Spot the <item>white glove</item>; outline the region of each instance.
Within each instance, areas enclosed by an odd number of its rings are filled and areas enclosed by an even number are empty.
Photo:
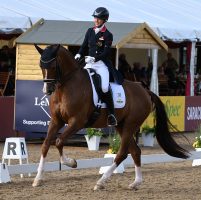
[[[74,60],[78,60],[82,57],[81,56],[80,54],[76,54],[74,58],[76,59]]]
[[[90,64],[94,63],[95,62],[95,58],[90,56],[85,56],[85,63]]]

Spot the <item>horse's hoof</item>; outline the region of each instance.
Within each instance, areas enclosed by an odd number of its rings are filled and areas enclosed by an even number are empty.
[[[72,163],[71,167],[73,168],[77,168],[77,161],[74,159],[72,159]]]
[[[137,190],[138,188],[139,185],[140,187],[141,183],[142,182],[139,182],[135,181],[135,182],[130,184],[128,188],[131,190]]]
[[[96,184],[94,187],[94,191],[100,190],[106,188],[102,185]]]
[[[65,162],[61,163],[69,167],[73,168],[77,168],[77,161],[74,159],[68,158]]]
[[[42,185],[42,180],[40,179],[34,179],[34,181],[32,185],[33,187],[37,187]]]

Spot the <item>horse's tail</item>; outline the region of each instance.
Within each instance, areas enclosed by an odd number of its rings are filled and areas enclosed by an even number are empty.
[[[159,144],[165,152],[171,156],[185,159],[189,157],[189,152],[183,148],[178,145],[172,137],[170,132],[169,130],[169,126],[173,126],[169,120],[166,113],[164,105],[158,96],[152,92],[149,91],[150,95],[151,95],[152,101],[155,105],[155,114],[156,126],[155,128],[156,138]]]

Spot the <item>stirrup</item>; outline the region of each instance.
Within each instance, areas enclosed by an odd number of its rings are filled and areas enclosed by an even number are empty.
[[[109,126],[117,126],[117,121],[114,115],[113,114],[109,114],[111,115],[108,115],[107,124]]]

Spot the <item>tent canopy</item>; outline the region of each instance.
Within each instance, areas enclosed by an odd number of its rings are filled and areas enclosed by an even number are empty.
[[[48,4],[46,1],[28,0],[0,0],[0,30],[6,32],[8,28],[9,30],[19,28],[22,30],[29,28],[31,24],[42,18],[49,20],[64,20],[87,21],[91,21],[92,17],[91,15],[96,8],[100,6],[105,6],[110,12],[110,16],[109,21],[112,22],[141,23],[145,22],[149,24],[161,38],[177,41],[186,40],[194,40],[201,39],[201,14],[200,10],[201,6],[201,0],[153,0],[155,1],[147,0],[108,0],[104,2],[101,0],[94,1],[90,0],[48,0]]]
[[[83,42],[86,31],[89,27],[93,26],[93,22],[81,21],[77,21],[45,20],[41,19],[29,30],[16,39],[16,43],[23,44],[34,44],[32,43],[41,44],[59,44],[75,46],[80,46]],[[130,48],[161,48],[167,50],[167,46],[153,31],[146,23],[139,24],[135,23],[126,23],[108,22],[107,27],[114,35],[113,42],[113,47],[119,48],[123,47]]]

